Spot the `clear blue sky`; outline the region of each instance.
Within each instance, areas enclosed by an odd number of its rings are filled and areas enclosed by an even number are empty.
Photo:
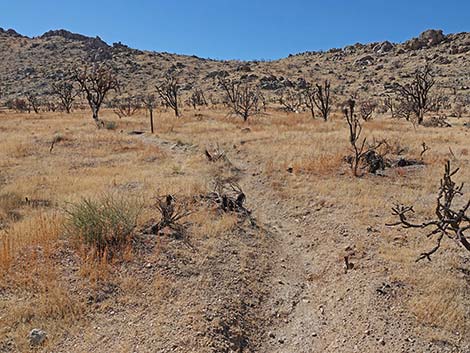
[[[0,0],[0,27],[12,28],[25,35],[36,36],[51,29],[64,29],[92,36],[98,35],[109,43],[120,41],[134,48],[194,55],[204,57],[228,59],[274,59],[286,56],[290,53],[324,49],[362,42],[389,40],[402,41],[418,34],[425,29],[440,28],[446,33],[470,31],[470,0],[259,0],[132,0]]]

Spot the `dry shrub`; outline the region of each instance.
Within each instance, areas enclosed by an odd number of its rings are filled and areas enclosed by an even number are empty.
[[[21,196],[17,193],[11,192],[0,194],[0,229],[2,228],[2,224],[12,220],[17,220],[19,217],[17,210],[22,206],[23,200]]]
[[[78,202],[70,204],[67,210],[66,234],[77,239],[80,243],[92,249],[94,254],[99,257],[107,256],[112,257],[122,251],[129,243],[132,238],[134,229],[137,225],[137,221],[142,209],[142,203],[134,198],[106,194],[97,199],[90,199],[85,198]]]

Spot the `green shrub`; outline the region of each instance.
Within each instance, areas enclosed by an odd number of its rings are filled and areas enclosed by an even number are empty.
[[[136,226],[138,217],[142,209],[142,205],[135,199],[124,197],[117,197],[113,195],[105,195],[98,199],[93,199],[85,198],[78,202],[70,204],[66,211],[67,215],[66,232],[69,236],[76,237],[87,246],[93,248],[98,256],[102,257],[105,253],[109,256],[114,256],[124,245],[129,244]]]
[[[104,124],[105,129],[110,130],[116,130],[117,128],[117,123],[112,121],[105,121]]]

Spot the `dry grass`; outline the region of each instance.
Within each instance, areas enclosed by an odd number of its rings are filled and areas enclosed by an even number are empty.
[[[0,168],[6,171],[7,182],[0,189],[0,235],[0,289],[1,335],[14,342],[19,351],[27,351],[26,338],[27,331],[36,326],[55,333],[48,343],[52,345],[74,320],[83,318],[87,309],[82,298],[77,298],[70,286],[67,264],[58,262],[59,253],[66,248],[62,236],[63,217],[60,212],[64,205],[104,193],[130,194],[141,197],[147,206],[152,205],[156,196],[169,194],[191,196],[207,192],[215,175],[232,174],[224,165],[210,165],[203,156],[204,148],[212,144],[220,144],[230,158],[237,159],[236,167],[243,170],[249,167],[257,173],[261,189],[278,196],[285,208],[298,205],[308,209],[312,203],[319,202],[319,216],[344,221],[359,234],[357,241],[364,253],[377,251],[381,260],[386,261],[393,277],[414,288],[402,305],[410,309],[419,324],[445,330],[467,332],[469,319],[466,281],[455,275],[456,268],[462,267],[462,251],[444,251],[434,273],[433,265],[416,266],[413,262],[420,250],[431,245],[416,232],[404,237],[405,232],[382,227],[389,219],[390,207],[396,202],[414,204],[418,214],[429,216],[433,210],[435,194],[445,158],[458,158],[454,163],[462,167],[457,180],[470,180],[470,157],[468,151],[468,136],[464,130],[423,128],[413,129],[405,122],[385,119],[365,123],[363,134],[370,139],[388,138],[397,146],[407,147],[405,155],[412,158],[419,157],[423,140],[432,149],[425,154],[426,167],[421,169],[405,168],[397,169],[387,177],[365,176],[359,179],[353,177],[343,159],[349,152],[346,127],[339,114],[327,123],[311,119],[308,114],[287,114],[275,112],[252,119],[246,124],[227,118],[222,110],[201,112],[203,118],[187,111],[182,119],[175,119],[170,112],[156,114],[156,136],[145,135],[133,136],[126,134],[131,130],[147,130],[147,119],[141,115],[119,120],[117,130],[97,130],[87,114],[75,113],[65,118],[59,114],[44,114],[41,118],[30,115],[14,114],[3,115],[0,136]],[[233,232],[237,225],[236,216],[203,209],[190,215],[192,240],[198,241]],[[111,268],[116,264],[91,260],[84,249],[76,248],[78,280],[96,284],[117,279]],[[133,301],[142,289],[142,285],[130,274],[120,277],[122,300]],[[36,209],[23,204],[24,197],[51,200],[58,206],[51,209]],[[161,298],[167,297],[171,287],[163,277],[157,277],[152,285]],[[372,237],[363,232],[368,226],[382,229],[380,236]],[[51,139],[58,134],[66,137],[49,152]],[[133,260],[132,250],[126,249],[123,261]],[[152,217],[151,208],[146,208],[142,219]],[[111,113],[105,113],[105,120],[118,121]],[[256,200],[248,200],[254,208],[256,216]]]

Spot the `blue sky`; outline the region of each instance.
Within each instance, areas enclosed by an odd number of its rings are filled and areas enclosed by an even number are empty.
[[[470,0],[285,0],[194,0],[135,0],[131,1],[117,0],[0,0],[0,27],[13,28],[24,35],[37,36],[48,30],[61,28],[92,36],[98,35],[109,43],[120,41],[134,48],[169,52],[221,59],[274,59],[304,51],[327,49],[355,43],[388,40],[403,41],[429,28],[441,28],[445,33],[470,31]]]

